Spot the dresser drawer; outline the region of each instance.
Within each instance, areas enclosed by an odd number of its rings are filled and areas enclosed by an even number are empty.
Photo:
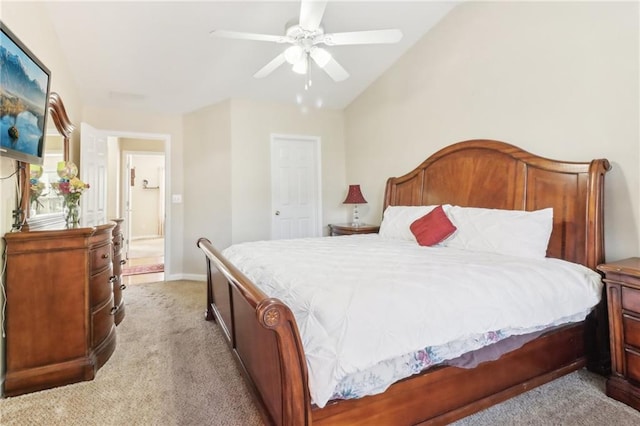
[[[640,383],[640,353],[626,349],[625,352],[627,372],[626,376],[633,381]]]
[[[91,273],[98,271],[110,264],[112,260],[112,244],[106,244],[101,246],[96,247],[90,252],[91,260]]]
[[[92,307],[104,303],[108,298],[112,296],[113,290],[113,284],[111,280],[112,274],[112,270],[110,267],[95,275],[90,278],[90,298]]]
[[[92,346],[95,347],[99,345],[109,334],[115,325],[114,320],[113,301],[110,297],[109,301],[96,310],[91,313],[92,320],[91,322]]]
[[[623,286],[621,291],[622,297],[622,308],[626,310],[632,311],[640,314],[640,290],[635,289]]]
[[[640,350],[640,318],[624,314],[623,317],[624,339],[625,344],[633,346]]]
[[[116,255],[120,254],[122,250],[123,236],[122,234],[115,234],[113,240],[113,250]]]

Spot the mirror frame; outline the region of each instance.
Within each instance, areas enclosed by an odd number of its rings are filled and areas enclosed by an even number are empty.
[[[51,119],[59,133],[63,136],[63,155],[64,161],[69,161],[69,147],[71,135],[75,129],[75,125],[70,121],[61,98],[56,92],[51,92],[49,99],[49,111]]]
[[[22,230],[26,231],[56,227],[64,223],[64,218],[62,212],[38,215],[35,217],[29,217],[30,180],[29,163],[22,163],[20,178],[20,184],[22,189],[20,210],[21,209],[25,218]],[[63,138],[63,157],[64,161],[69,161],[69,152],[70,138],[72,133],[75,129],[75,125],[71,122],[68,116],[62,100],[59,94],[55,92],[51,92],[48,101],[48,111],[51,119],[57,130]]]

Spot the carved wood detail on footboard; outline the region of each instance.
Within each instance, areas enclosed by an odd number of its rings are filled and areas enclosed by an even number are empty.
[[[207,257],[207,319],[214,319],[219,322],[246,377],[253,392],[260,402],[263,414],[271,424],[286,425],[310,425],[310,400],[307,375],[306,362],[296,323],[290,309],[277,299],[269,298],[259,289],[240,271],[231,264],[216,250],[208,239],[200,238],[197,243]]]

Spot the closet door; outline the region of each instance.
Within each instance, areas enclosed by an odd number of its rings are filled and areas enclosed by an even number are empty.
[[[271,239],[317,237],[322,235],[321,218],[320,178],[319,174],[320,166],[320,138],[307,136],[271,135],[271,168],[272,226]]]

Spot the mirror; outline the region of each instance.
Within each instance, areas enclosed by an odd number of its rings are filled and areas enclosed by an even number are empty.
[[[64,148],[63,150],[64,138],[55,130],[52,129],[47,132],[46,137],[44,160],[42,166],[34,165],[29,166],[31,179],[37,179],[37,184],[30,183],[30,193],[29,218],[32,219],[37,216],[45,214],[58,213],[63,210],[63,197],[55,193],[51,188],[51,183],[58,181],[59,178],[56,171],[58,163],[64,161]]]
[[[50,187],[50,183],[58,180],[57,165],[60,161],[69,161],[69,143],[70,137],[75,127],[70,121],[60,96],[53,91],[49,98],[49,120],[56,128],[47,131],[45,146],[44,162],[42,166],[32,166],[26,163],[22,175],[22,200],[21,207],[26,216],[24,229],[29,230],[48,228],[64,223],[62,211],[63,206],[62,197],[57,195]],[[37,176],[43,191],[36,201],[31,196],[31,188],[30,179],[32,175]]]

